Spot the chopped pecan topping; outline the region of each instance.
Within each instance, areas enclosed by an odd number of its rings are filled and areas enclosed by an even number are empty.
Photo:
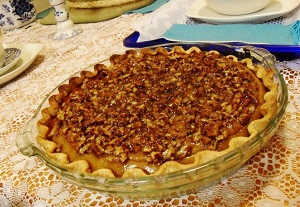
[[[231,138],[238,135],[248,136],[247,127],[254,117],[260,117],[259,107],[266,89],[261,90],[261,86],[255,74],[243,63],[214,52],[193,51],[190,55],[176,52],[170,54],[165,50],[153,52],[141,52],[129,51],[124,55],[114,55],[111,59],[111,66],[107,67],[101,64],[95,66],[96,75],[92,75],[73,87],[62,100],[54,122],[55,131],[51,130],[50,136],[57,136],[64,135],[69,142],[81,154],[94,154],[99,157],[107,157],[117,162],[123,162],[140,159],[149,163],[161,163],[171,160],[179,161],[191,156],[202,150],[222,150],[228,147],[228,143]]]

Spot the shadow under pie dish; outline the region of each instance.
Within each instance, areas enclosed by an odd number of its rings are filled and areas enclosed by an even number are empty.
[[[146,48],[139,50],[129,50],[125,53],[113,55],[105,64],[100,63],[73,76],[57,87],[41,105],[34,117],[21,131],[17,143],[23,154],[40,156],[47,165],[64,178],[78,185],[119,196],[134,198],[160,198],[180,195],[191,192],[237,170],[266,143],[276,131],[285,109],[287,101],[287,91],[285,83],[279,72],[274,66],[275,58],[265,50],[249,47],[235,47],[218,44],[171,44],[152,48]]]

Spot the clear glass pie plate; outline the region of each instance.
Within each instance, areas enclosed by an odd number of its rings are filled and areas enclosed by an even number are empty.
[[[274,79],[278,86],[278,105],[275,113],[265,128],[253,138],[249,140],[245,143],[224,155],[205,163],[192,168],[160,175],[131,178],[109,178],[92,176],[71,172],[63,168],[48,157],[36,140],[37,133],[37,122],[41,117],[41,110],[49,106],[48,99],[51,95],[58,93],[58,86],[50,93],[40,105],[31,120],[23,126],[17,139],[17,144],[21,153],[27,156],[37,156],[51,169],[61,177],[73,184],[89,189],[98,191],[107,195],[129,199],[158,199],[178,196],[195,192],[201,188],[205,187],[219,181],[220,179],[233,173],[243,166],[246,162],[264,146],[267,144],[270,139],[275,133],[279,125],[287,105],[287,86],[282,76],[275,66],[276,59],[273,55],[264,49],[252,47],[231,46],[223,44],[195,43],[176,43],[172,44],[158,45],[170,49],[177,44],[185,49],[195,46],[204,51],[215,50],[225,55],[233,55],[240,59],[251,58],[254,64],[260,64],[265,68],[273,70],[275,74]],[[83,70],[93,70],[92,66]],[[72,76],[79,76],[81,73],[77,73]],[[69,83],[66,79],[62,84]],[[109,64],[109,61],[105,61],[104,64]]]

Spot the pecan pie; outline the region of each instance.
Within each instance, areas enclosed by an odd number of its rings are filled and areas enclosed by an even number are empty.
[[[264,128],[272,116],[277,106],[277,86],[273,80],[274,72],[259,65],[254,65],[250,59],[239,60],[234,56],[225,56],[216,51],[202,51],[195,46],[186,51],[182,47],[176,46],[170,51],[162,47],[154,49],[129,50],[124,54],[110,56],[110,65],[98,64],[94,66],[94,71],[82,71],[80,76],[70,78],[69,83],[59,86],[57,94],[50,97],[49,102],[50,106],[42,110],[42,117],[38,122],[38,141],[50,157],[69,170],[94,175],[99,175],[109,177],[131,177],[162,174],[192,167],[218,157],[234,149],[254,136]]]

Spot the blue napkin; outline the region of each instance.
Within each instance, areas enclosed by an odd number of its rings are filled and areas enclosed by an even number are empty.
[[[130,13],[142,13],[140,14],[148,13],[154,11],[164,4],[168,2],[170,0],[156,0],[156,1],[149,5],[141,8],[139,9],[133,10],[126,12],[127,14]]]
[[[273,24],[235,24],[213,25],[201,24],[195,25],[191,25],[175,24],[169,29],[164,33],[163,37],[169,40],[175,41],[214,42],[234,42],[257,43],[267,44],[282,45],[298,45],[300,38],[300,22],[296,21],[295,23],[289,25]]]

